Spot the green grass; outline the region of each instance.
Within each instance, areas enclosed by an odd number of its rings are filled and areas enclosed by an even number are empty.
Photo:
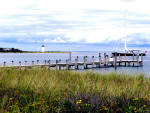
[[[108,113],[121,112],[131,112],[129,113],[138,112],[150,112],[150,78],[147,78],[142,75],[131,75],[111,73],[107,74],[95,73],[90,72],[85,73],[81,73],[72,71],[63,71],[51,70],[43,68],[27,69],[15,69],[1,68],[0,71],[0,112],[17,112],[15,113],[24,112],[34,112],[38,113],[43,112],[45,113],[50,112],[84,112],[104,112]]]

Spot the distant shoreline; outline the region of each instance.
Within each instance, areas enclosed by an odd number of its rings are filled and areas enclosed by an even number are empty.
[[[4,48],[0,47],[0,53],[71,53],[68,51],[43,51],[45,52],[39,51],[25,51],[15,48]]]

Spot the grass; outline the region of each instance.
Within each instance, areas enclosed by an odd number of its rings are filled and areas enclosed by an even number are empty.
[[[107,74],[95,73],[90,72],[85,73],[81,73],[72,71],[63,71],[51,70],[44,68],[27,69],[21,70],[22,69],[4,68],[0,68],[0,112],[14,112],[18,113],[23,112],[34,112],[38,113],[43,112],[45,113],[50,112],[70,112],[74,113],[78,112],[81,113],[94,112],[114,113],[118,112],[118,113],[122,112],[126,113],[127,112],[133,113],[134,112],[144,112],[150,113],[150,78],[147,78],[142,75],[131,75],[111,73]]]

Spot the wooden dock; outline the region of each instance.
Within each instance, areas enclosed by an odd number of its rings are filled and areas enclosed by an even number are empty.
[[[110,55],[110,56],[105,53],[104,53],[102,58],[101,54],[102,55],[100,52],[98,56],[99,57],[92,56],[90,59],[88,56],[84,56],[82,61],[79,61],[79,57],[77,56],[74,61],[73,59],[72,61],[71,56],[70,54],[69,60],[68,58],[64,64],[61,59],[57,60],[56,61],[55,63],[51,63],[51,60],[44,60],[44,64],[40,64],[40,61],[38,60],[30,62],[30,66],[28,63],[27,65],[27,61],[22,62],[20,61],[19,60],[18,65],[14,65],[14,61],[11,61],[11,65],[7,65],[7,62],[3,62],[3,66],[0,67],[7,67],[24,68],[40,67],[44,67],[53,68],[59,70],[65,69],[69,70],[70,69],[82,69],[99,68],[105,68],[114,67],[116,69],[117,67],[124,66],[128,66],[137,67],[143,66],[143,56],[147,55],[144,53],[137,54],[129,53],[119,53],[115,52]],[[129,58],[130,56],[130,60]]]

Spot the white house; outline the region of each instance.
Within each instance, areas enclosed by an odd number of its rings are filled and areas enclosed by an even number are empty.
[[[41,47],[41,52],[45,52],[45,46],[43,44]]]

